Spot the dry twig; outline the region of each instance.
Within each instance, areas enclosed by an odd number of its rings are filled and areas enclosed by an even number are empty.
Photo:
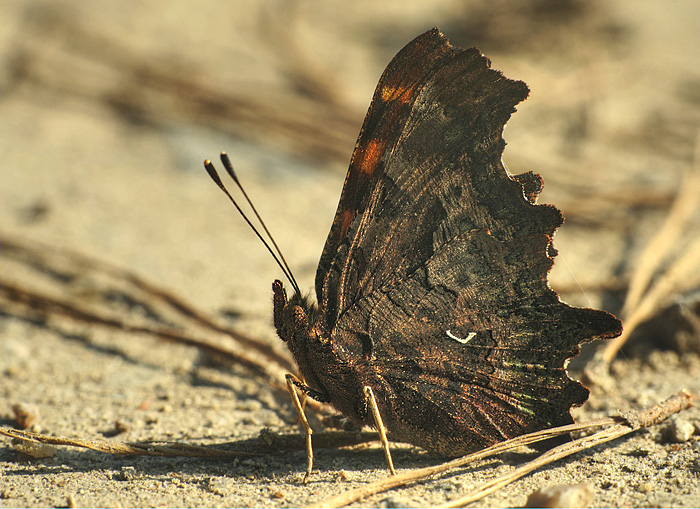
[[[261,87],[245,90],[240,86],[227,87],[221,80],[205,74],[196,63],[155,55],[145,57],[128,44],[77,21],[60,10],[44,6],[40,9],[29,9],[21,45],[13,49],[14,59],[7,67],[5,94],[10,93],[20,81],[51,89],[65,95],[91,99],[105,105],[130,118],[145,118],[154,123],[182,122],[183,117],[188,123],[202,125],[277,148],[282,147],[296,156],[340,163],[346,161],[362,121],[362,112],[350,111],[322,94],[304,96],[290,92],[282,85],[266,92]],[[295,70],[295,82],[316,83],[319,77],[306,75],[302,67]],[[43,37],[32,37],[32,32],[40,33]],[[287,67],[282,59],[280,66]],[[296,58],[291,64],[300,63]]]
[[[313,504],[314,507],[341,507],[371,495],[447,472],[517,448],[565,434],[609,426],[609,428],[551,449],[530,462],[488,482],[477,489],[447,503],[443,507],[460,507],[480,499],[502,487],[548,464],[581,451],[623,436],[641,428],[657,424],[669,416],[693,406],[693,398],[689,392],[684,390],[647,410],[539,431],[509,440],[472,454],[438,465],[400,473]],[[80,447],[115,455],[190,457],[213,459],[252,456],[283,450],[302,450],[304,446],[299,434],[268,437],[263,436],[254,444],[255,452],[225,449],[220,445],[206,447],[181,444],[132,444],[101,440],[68,439],[13,429],[0,429],[0,434],[19,440],[44,444]],[[322,433],[315,435],[317,447],[336,447],[359,444],[376,439],[376,433]],[[226,445],[243,446],[245,442]],[[252,447],[248,440],[247,447]]]
[[[207,459],[214,459],[244,457],[278,454],[282,451],[302,451],[305,447],[303,436],[298,433],[280,434],[262,430],[259,437],[225,444],[217,444],[210,446],[201,446],[178,443],[128,443],[96,439],[75,439],[53,436],[22,430],[0,428],[0,434],[21,441],[48,445],[84,448],[108,454],[121,456],[192,457]],[[314,435],[315,445],[320,448],[351,446],[377,440],[377,435],[373,432],[325,432]]]
[[[662,421],[671,415],[692,406],[693,396],[687,391],[683,390],[670,398],[644,411],[630,414],[624,418],[626,422],[617,424],[609,428],[586,437],[581,438],[554,448],[544,453],[534,460],[504,475],[490,481],[478,488],[456,499],[450,501],[439,507],[461,507],[479,500],[500,488],[546,465],[575,453],[621,437],[643,427],[647,427]]]
[[[627,415],[594,420],[587,423],[575,424],[524,435],[440,465],[405,472],[380,480],[311,505],[315,507],[341,507],[371,495],[414,482],[470,464],[488,457],[532,443],[548,439],[562,434],[606,426],[613,426],[600,432],[551,449],[531,462],[485,484],[476,490],[448,503],[443,507],[458,507],[475,501],[545,465],[580,451],[625,435],[640,428],[650,426],[662,421],[672,414],[691,407],[693,398],[688,391],[683,390],[670,398],[644,411]]]
[[[700,135],[696,143],[695,157],[693,163],[686,173],[663,226],[646,247],[641,256],[632,277],[621,315],[624,326],[623,334],[607,344],[599,361],[607,372],[607,367],[637,327],[652,316],[655,311],[673,294],[681,293],[697,283],[697,277],[693,277],[693,273],[700,264],[700,239],[696,240],[654,283],[649,285],[664,258],[680,236],[698,206],[700,193]],[[592,373],[599,372],[600,368],[594,366],[588,370]]]
[[[274,351],[266,341],[249,337],[209,316],[204,312],[166,289],[149,282],[136,273],[69,250],[52,247],[3,234],[0,257],[22,265],[26,269],[58,289],[54,292],[40,291],[4,278],[0,284],[0,303],[3,313],[32,320],[45,321],[54,317],[66,318],[71,321],[128,332],[146,334],[165,340],[195,347],[213,357],[243,366],[255,375],[264,377],[281,393],[287,393],[277,373],[294,371],[294,366],[289,357]],[[114,313],[107,295],[116,292],[132,304],[147,310],[146,317],[135,317],[128,314]],[[83,284],[93,291],[87,301],[68,297],[66,280],[89,282]],[[230,339],[232,346],[239,345],[258,354],[253,356],[197,337],[207,337],[213,332]]]

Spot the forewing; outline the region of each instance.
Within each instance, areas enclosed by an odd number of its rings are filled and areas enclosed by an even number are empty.
[[[318,268],[316,286],[324,326],[328,332],[343,312],[377,289],[403,279],[426,261],[442,243],[460,233],[476,229],[488,229],[496,237],[503,240],[539,233],[551,234],[562,222],[560,213],[553,207],[534,206],[524,198],[522,186],[507,176],[501,162],[503,148],[502,129],[517,105],[529,92],[524,83],[506,79],[500,72],[491,70],[489,61],[475,49],[463,50],[452,47],[438,31],[434,30],[419,37],[402,50],[389,65],[379,84],[358,142],[335,219]]]
[[[404,47],[390,62],[379,81],[356,143],[335,217],[318,266],[315,284],[318,301],[321,301],[331,265],[337,264],[338,249],[349,242],[348,236],[353,225],[366,211],[375,185],[381,175],[386,160],[399,138],[409,116],[417,93],[429,78],[433,69],[438,68],[451,58],[454,51],[437,28],[419,36]]]

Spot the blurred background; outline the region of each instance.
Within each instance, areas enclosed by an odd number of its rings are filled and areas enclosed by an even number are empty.
[[[2,232],[79,250],[137,270],[210,307],[228,305],[243,312],[269,308],[269,283],[277,271],[269,257],[202,170],[202,160],[227,151],[291,263],[303,288],[311,290],[315,267],[333,215],[354,143],[378,78],[391,57],[417,34],[438,25],[456,46],[478,46],[508,78],[524,80],[532,90],[507,127],[505,161],[511,172],[536,171],[546,179],[541,201],[557,204],[568,220],[555,242],[569,268],[558,263],[552,280],[575,302],[618,306],[613,293],[582,296],[578,285],[623,291],[626,271],[669,207],[684,170],[690,165],[700,118],[700,9],[696,2],[544,0],[453,1],[441,0],[427,2],[253,1],[158,4],[135,2],[13,2],[4,6],[0,48],[0,151],[3,157]]]
[[[149,359],[172,367],[172,379],[158,382],[165,388],[196,363],[195,355],[167,347],[131,346],[86,326],[52,321],[51,311],[68,302],[116,318],[173,324],[119,287],[129,273],[167,291],[286,355],[271,326],[271,281],[282,276],[267,253],[203,170],[202,161],[226,151],[287,258],[303,290],[312,292],[316,266],[338,201],[354,144],[378,79],[393,55],[414,37],[437,25],[455,46],[477,46],[508,78],[526,81],[532,92],[506,127],[504,160],[511,173],[533,171],[542,175],[546,184],[540,202],[557,204],[567,219],[553,243],[560,252],[550,282],[568,303],[619,312],[641,250],[660,229],[693,159],[700,125],[700,4],[694,0],[576,0],[286,1],[278,0],[167,2],[53,0],[4,2],[0,34],[0,291],[4,291],[2,335],[4,400],[44,401],[46,415],[58,400],[68,405],[71,397],[37,395],[35,390],[65,383],[104,398],[110,387],[130,387],[158,379],[154,371],[132,371],[134,358]],[[121,410],[103,403],[105,410],[81,414],[68,428],[88,434]],[[695,211],[664,259],[684,253],[700,233],[700,213]],[[240,379],[236,383],[237,397],[261,399],[269,409],[277,404]],[[223,432],[231,427],[218,410],[207,427]],[[177,435],[187,428],[180,414],[168,429]],[[251,432],[260,428],[260,419],[235,425]],[[221,394],[221,406],[233,397]],[[53,431],[63,430],[54,418]]]

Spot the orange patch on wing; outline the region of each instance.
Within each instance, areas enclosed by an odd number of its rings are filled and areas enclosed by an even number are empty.
[[[340,229],[341,233],[340,238],[344,237],[347,233],[355,215],[355,211],[348,209],[344,209],[340,218]]]
[[[381,97],[384,102],[397,101],[403,104],[408,103],[417,84],[413,84],[409,87],[399,84],[395,86],[385,85],[381,90]]]
[[[356,166],[364,175],[371,176],[374,172],[385,149],[387,144],[387,140],[370,140],[367,145],[361,153],[359,158],[356,162]]]

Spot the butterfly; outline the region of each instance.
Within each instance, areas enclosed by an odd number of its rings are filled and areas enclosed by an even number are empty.
[[[416,445],[438,454],[456,456],[532,431],[573,423],[570,408],[585,403],[588,390],[567,375],[565,364],[580,352],[579,343],[620,335],[621,323],[608,312],[572,307],[562,302],[546,281],[556,253],[550,242],[564,219],[555,206],[535,204],[544,182],[533,172],[510,176],[500,161],[505,145],[501,134],[516,105],[530,94],[525,83],[504,78],[476,48],[455,48],[436,27],[414,39],[392,59],[379,81],[353,153],[338,208],[319,263],[315,280],[316,304],[299,292],[296,282],[289,298],[281,281],[273,282],[274,326],[296,361],[302,379],[290,378],[292,384],[319,401],[326,402],[359,425],[375,426],[372,402],[392,439]]]

